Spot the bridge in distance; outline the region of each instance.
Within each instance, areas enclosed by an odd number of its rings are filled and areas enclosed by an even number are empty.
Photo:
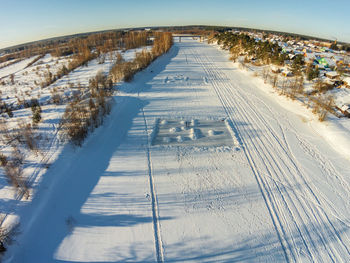
[[[188,38],[188,37],[195,38],[199,38],[199,41],[202,42],[203,40],[203,36],[199,35],[185,34],[173,34],[173,37],[174,39],[178,38],[179,40],[179,42],[181,42],[181,38],[185,38],[183,37]]]

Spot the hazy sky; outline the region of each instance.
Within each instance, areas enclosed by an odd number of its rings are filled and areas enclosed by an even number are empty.
[[[0,0],[0,48],[35,40],[51,37],[84,32],[127,27],[142,26],[193,25],[197,24],[214,25],[239,26],[299,33],[350,42],[350,0],[296,0],[290,1],[276,0],[132,0],[16,0]]]

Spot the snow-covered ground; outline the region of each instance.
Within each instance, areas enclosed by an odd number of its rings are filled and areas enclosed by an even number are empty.
[[[5,72],[11,72],[14,77],[13,79],[14,83],[11,82],[9,74],[1,80],[5,82],[6,85],[0,86],[2,95],[4,99],[3,100],[6,104],[15,106],[18,105],[18,100],[29,100],[32,98],[36,98],[43,103],[52,96],[50,92],[54,86],[43,88],[39,86],[45,81],[45,77],[49,70],[54,76],[63,65],[67,66],[70,57],[61,57],[57,58],[47,54],[29,67],[26,67],[29,63],[33,61],[37,56],[32,57],[4,68],[2,70]]]
[[[116,104],[104,125],[96,130],[79,150],[68,145],[57,148],[55,163],[43,175],[32,203],[24,203],[18,211],[21,218],[21,232],[6,254],[6,262],[224,262],[348,262],[350,258],[350,204],[350,161],[337,151],[299,114],[284,106],[299,108],[299,104],[278,98],[261,82],[237,68],[229,61],[227,52],[191,39],[182,39],[182,43],[176,43],[169,53],[158,59],[145,70],[137,75],[132,83],[121,85],[115,98]],[[179,145],[152,145],[151,141],[161,120],[221,120],[225,118],[233,141],[226,146],[218,145],[203,146],[192,142],[190,147]]]
[[[2,68],[0,70],[0,78],[3,78],[9,75],[14,74],[23,69],[32,61],[33,61],[34,58],[32,57],[33,58],[28,58],[20,61],[16,63],[10,65]],[[2,63],[5,65],[8,65],[4,63]]]
[[[47,168],[59,155],[63,145],[58,136],[59,126],[60,120],[67,104],[68,100],[63,101],[57,105],[51,102],[53,89],[63,98],[72,94],[72,87],[76,88],[78,84],[87,86],[90,79],[94,77],[99,72],[107,74],[113,65],[115,58],[115,51],[111,57],[108,52],[104,63],[99,64],[97,59],[90,61],[87,66],[83,66],[76,69],[47,87],[41,88],[40,83],[44,80],[45,74],[49,69],[52,74],[56,74],[61,67],[69,62],[69,57],[54,58],[49,53],[29,67],[25,67],[37,57],[33,57],[1,69],[0,73],[8,74],[10,71],[14,76],[14,83],[12,84],[9,75],[0,80],[6,83],[0,86],[2,101],[9,105],[18,106],[17,96],[22,100],[30,101],[33,98],[37,98],[40,102],[42,111],[41,115],[42,119],[34,130],[35,137],[37,141],[39,152],[29,151],[25,145],[19,145],[20,150],[23,154],[25,158],[23,176],[28,179],[28,185],[33,189],[32,193],[37,192],[37,185],[41,183],[41,175],[45,173]],[[20,200],[22,195],[18,196],[14,188],[8,184],[3,170],[1,168],[0,181],[0,226],[5,227],[13,225],[18,219],[17,210],[31,200]],[[5,120],[6,126],[10,129],[18,127],[18,123],[32,123],[32,113],[31,108],[22,108],[13,111],[13,117],[9,118],[6,113],[2,114],[1,118]],[[1,130],[0,135],[0,144],[1,154],[10,155],[12,148],[10,144],[7,144],[2,140],[4,136]],[[125,60],[132,60],[135,56],[135,52],[140,52],[142,48],[126,50],[122,55]]]

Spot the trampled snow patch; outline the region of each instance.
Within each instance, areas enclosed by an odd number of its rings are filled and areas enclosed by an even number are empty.
[[[226,120],[200,120],[196,119],[186,120],[164,120],[157,120],[151,137],[152,145],[160,145],[183,146],[213,147],[230,146],[238,146],[238,141],[234,133],[231,129]]]

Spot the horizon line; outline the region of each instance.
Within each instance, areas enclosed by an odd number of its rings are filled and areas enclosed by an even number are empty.
[[[60,35],[34,40],[13,45],[2,48],[0,48],[0,51],[4,51],[8,49],[12,49],[24,45],[22,46],[33,44],[36,42],[46,41],[56,39],[54,38],[72,37],[80,35],[89,34],[112,31],[132,29],[151,28],[159,28],[174,27],[172,28],[181,27],[194,27],[198,26],[209,27],[218,27],[233,28],[253,30],[264,31],[271,31],[275,33],[282,33],[293,34],[299,36],[303,36],[332,42],[336,41],[334,40],[318,36],[301,34],[301,33],[281,31],[277,30],[269,29],[253,28],[241,26],[216,25],[193,24],[195,25],[178,25],[174,26],[170,25],[146,26],[127,27],[107,29],[104,29],[96,31],[91,31],[79,32],[71,34],[65,35]],[[350,42],[335,40],[339,43],[350,44]]]

